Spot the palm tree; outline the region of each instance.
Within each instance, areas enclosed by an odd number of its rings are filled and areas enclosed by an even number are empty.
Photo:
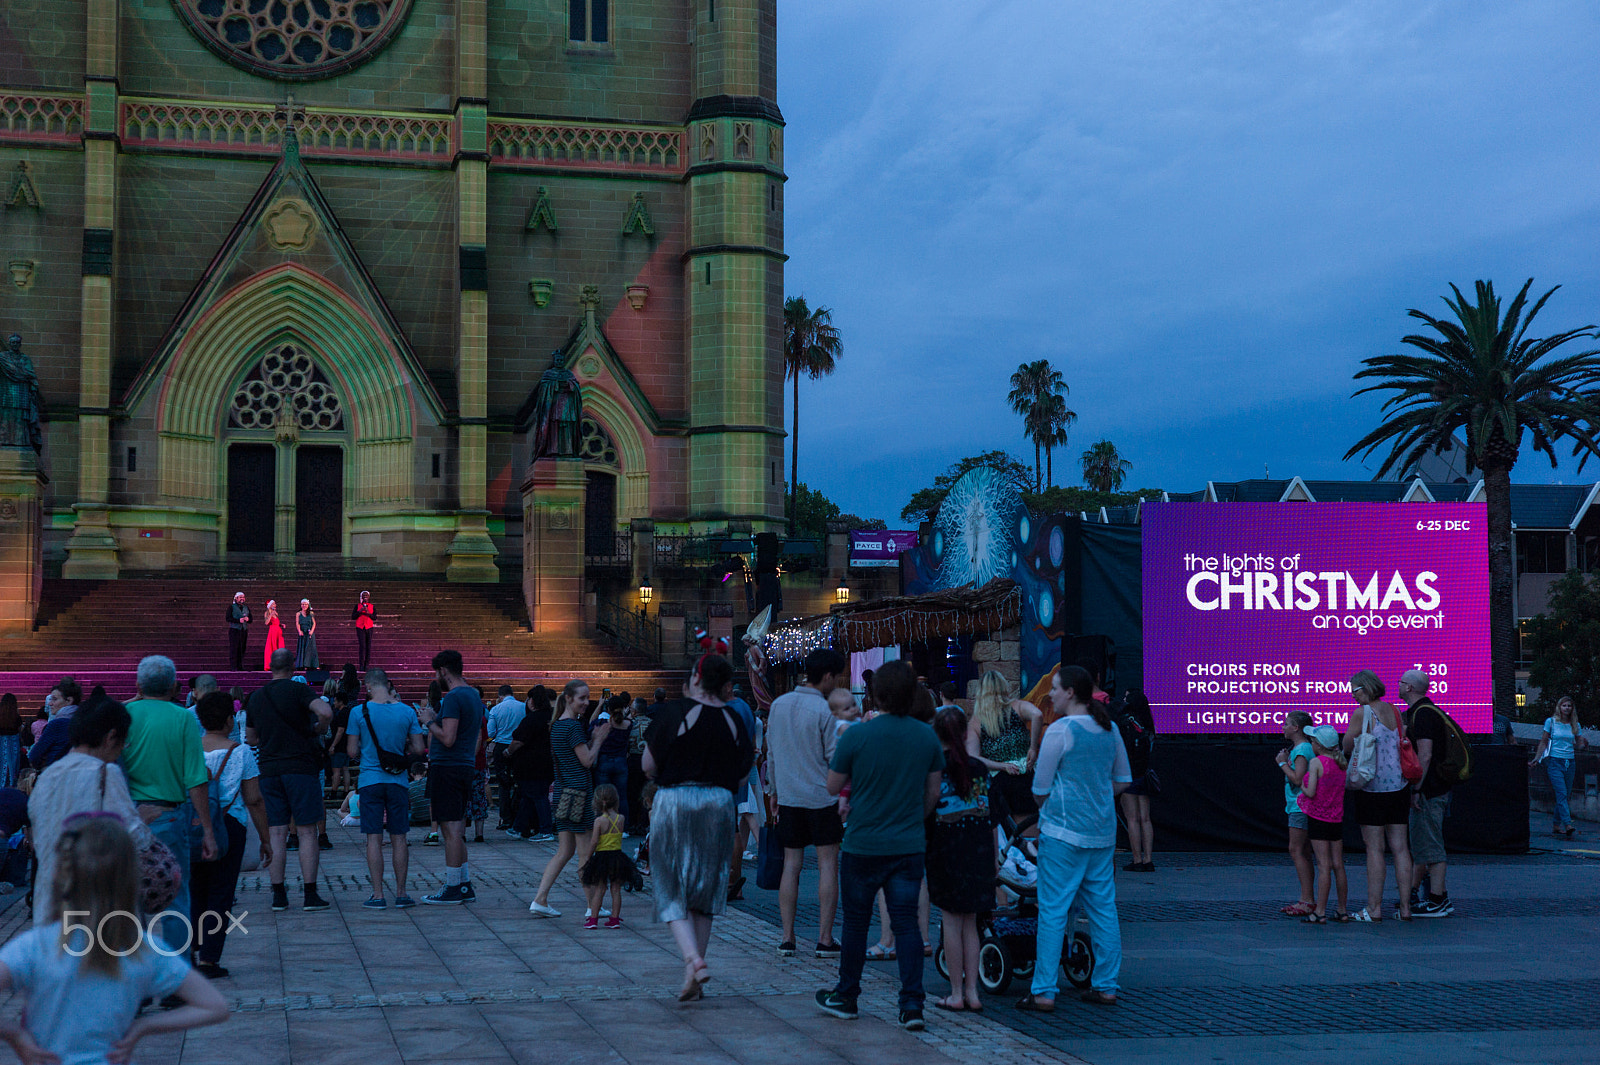
[[[791,437],[792,462],[790,484],[789,535],[793,535],[795,528],[795,491],[798,484],[798,433],[799,381],[802,373],[814,380],[833,373],[837,359],[842,358],[842,341],[839,331],[831,322],[831,310],[822,306],[812,311],[802,295],[786,298],[784,306],[784,342],[785,374],[793,380],[793,396],[794,410]]]
[[[1526,430],[1534,449],[1547,455],[1555,467],[1557,443],[1572,441],[1574,455],[1600,455],[1594,428],[1600,423],[1600,350],[1551,357],[1557,349],[1577,338],[1595,336],[1592,325],[1541,338],[1527,336],[1533,320],[1558,287],[1549,290],[1524,312],[1531,278],[1503,312],[1491,282],[1476,282],[1476,304],[1469,303],[1455,285],[1445,301],[1455,319],[1438,319],[1413,308],[1408,315],[1425,323],[1436,335],[1407,335],[1401,341],[1423,353],[1368,357],[1355,377],[1377,381],[1353,394],[1385,390],[1392,392],[1381,408],[1386,420],[1354,445],[1344,457],[1366,456],[1385,443],[1390,451],[1377,475],[1414,466],[1428,451],[1444,451],[1457,431],[1464,433],[1468,457],[1483,473],[1487,507],[1490,589],[1490,627],[1495,709],[1514,716],[1511,477]]]
[[[1062,374],[1053,368],[1046,359],[1020,364],[1010,378],[1011,389],[1007,398],[1012,409],[1023,417],[1025,434],[1035,446],[1035,491],[1040,490],[1042,475],[1041,451],[1054,431],[1046,397],[1058,396],[1068,391]]]
[[[1115,492],[1123,485],[1127,470],[1131,468],[1131,462],[1123,459],[1112,442],[1107,439],[1100,439],[1081,454],[1081,466],[1085,483],[1089,488],[1102,492]]]
[[[1047,397],[1039,403],[1043,431],[1040,435],[1045,454],[1045,483],[1053,486],[1053,448],[1066,445],[1068,441],[1068,430],[1077,418],[1075,412],[1066,407],[1064,396],[1056,394]]]

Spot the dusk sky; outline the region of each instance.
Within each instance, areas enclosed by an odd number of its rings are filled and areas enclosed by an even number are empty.
[[[1376,422],[1377,401],[1348,399],[1360,358],[1399,351],[1411,306],[1445,314],[1440,294],[1488,277],[1508,298],[1531,276],[1537,290],[1563,285],[1538,319],[1540,335],[1600,321],[1600,6],[1558,0],[1321,3],[1023,0],[805,0],[780,6],[780,100],[786,119],[787,292],[833,309],[846,352],[835,376],[801,384],[800,478],[852,512],[900,526],[899,507],[957,457],[1001,447],[1032,463],[1032,449],[1005,403],[1008,376],[1021,361],[1047,357],[1067,378],[1078,420],[1055,462],[1057,483],[1081,484],[1076,457],[1093,441],[1108,436],[1134,465],[1126,486],[1192,490],[1208,481],[1262,477],[1367,478],[1372,473],[1341,455]],[[1600,480],[1600,466],[1551,468],[1525,447],[1518,480]]]

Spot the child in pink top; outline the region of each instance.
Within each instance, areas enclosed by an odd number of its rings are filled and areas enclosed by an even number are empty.
[[[1348,921],[1348,887],[1343,858],[1343,812],[1345,785],[1345,765],[1339,735],[1329,724],[1303,730],[1305,738],[1311,742],[1315,754],[1302,781],[1297,803],[1308,816],[1308,831],[1316,863],[1316,895],[1314,912],[1303,918],[1304,923],[1322,924],[1327,922],[1326,908],[1332,880],[1336,885],[1340,907],[1334,916],[1338,922]]]

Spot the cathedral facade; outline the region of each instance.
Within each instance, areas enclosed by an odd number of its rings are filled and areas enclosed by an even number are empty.
[[[235,556],[339,556],[467,581],[498,580],[507,561],[523,559],[534,390],[558,354],[582,388],[579,508],[586,542],[621,541],[639,518],[688,535],[776,528],[782,520],[783,124],[775,89],[775,0],[8,0],[0,9],[0,246],[0,330],[19,333],[37,370],[44,409],[44,552],[68,577],[101,578]]]

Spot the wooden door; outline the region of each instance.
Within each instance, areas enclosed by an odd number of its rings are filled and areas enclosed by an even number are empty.
[[[342,551],[343,488],[343,451],[340,447],[318,446],[300,446],[296,452],[296,553],[338,553]]]
[[[272,444],[232,444],[228,451],[228,526],[227,549],[231,552],[270,552],[274,550],[276,450]]]

